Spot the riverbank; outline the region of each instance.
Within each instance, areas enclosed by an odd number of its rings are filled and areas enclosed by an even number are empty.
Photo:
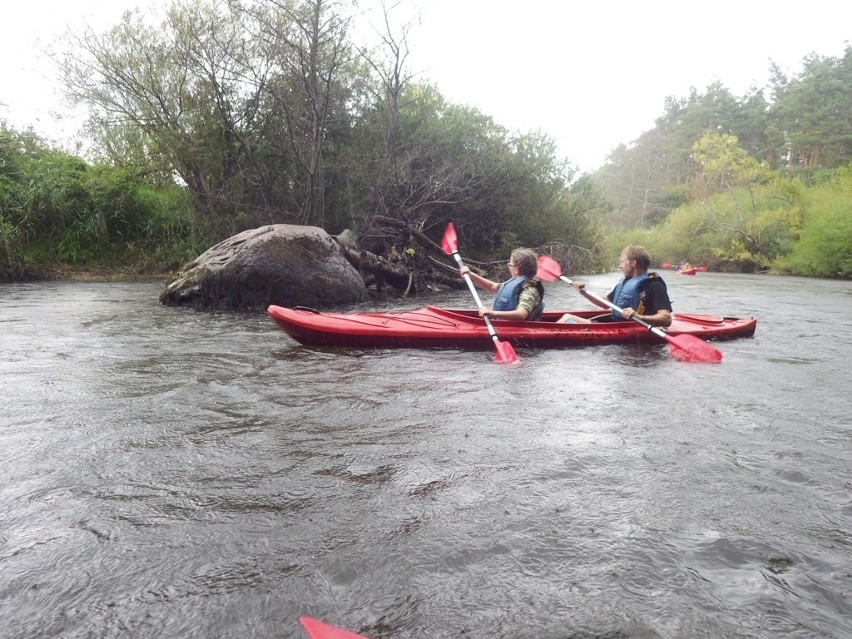
[[[150,269],[134,270],[123,267],[59,264],[53,264],[30,268],[22,273],[16,273],[15,277],[1,281],[24,281],[28,282],[43,281],[109,282],[156,280],[169,280],[174,277],[176,273],[157,269]]]

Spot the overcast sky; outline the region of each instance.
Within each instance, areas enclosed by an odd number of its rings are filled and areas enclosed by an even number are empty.
[[[802,58],[811,53],[839,58],[852,38],[852,4],[833,0],[814,0],[796,5],[756,0],[717,0],[711,4],[664,0],[578,2],[574,0],[409,0],[420,7],[420,24],[412,29],[409,68],[436,85],[450,101],[473,105],[513,131],[543,130],[556,140],[561,154],[583,171],[598,169],[612,149],[653,127],[667,96],[686,97],[693,86],[701,92],[716,79],[740,97],[752,86],[766,86],[771,60],[791,74],[800,71]],[[79,121],[56,119],[62,107],[52,69],[39,51],[68,26],[76,29],[85,22],[101,29],[116,22],[124,9],[145,4],[162,4],[164,0],[22,0],[4,3],[0,33],[0,117],[17,127],[33,126],[36,131],[60,140],[73,135]],[[361,7],[379,6],[378,0],[361,0]]]

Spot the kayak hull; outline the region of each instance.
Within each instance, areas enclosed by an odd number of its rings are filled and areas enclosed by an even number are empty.
[[[272,305],[266,311],[275,324],[295,340],[305,345],[359,348],[450,348],[487,349],[493,346],[487,327],[475,310],[442,308],[434,306],[404,311],[356,313],[322,313],[302,307],[289,308]],[[558,348],[612,344],[663,343],[663,339],[635,322],[595,322],[591,324],[558,324],[554,322],[566,311],[546,311],[540,321],[521,322],[494,320],[492,324],[500,339],[521,347],[538,348]],[[757,320],[753,317],[737,318],[680,313],[674,313],[672,325],[665,330],[671,336],[686,334],[709,340],[734,339],[754,335]],[[602,311],[572,311],[571,313],[589,318],[600,316]]]

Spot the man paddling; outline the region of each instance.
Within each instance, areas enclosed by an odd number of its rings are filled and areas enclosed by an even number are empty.
[[[512,277],[505,282],[497,283],[473,273],[467,266],[462,266],[459,271],[462,278],[466,273],[476,285],[486,291],[497,294],[491,310],[480,306],[479,316],[519,321],[540,319],[542,313],[544,290],[540,280],[535,277],[537,270],[537,254],[528,248],[519,248],[512,251],[508,264],[509,273]]]
[[[650,255],[644,247],[636,245],[629,245],[621,252],[619,265],[623,277],[606,298],[622,309],[622,313],[613,309],[605,321],[619,321],[635,317],[653,326],[666,327],[672,323],[671,313],[672,309],[665,282],[655,273],[647,273],[651,263]],[[566,313],[556,322],[565,323],[592,323],[589,319]],[[596,300],[584,290],[585,283],[574,281],[573,286],[588,299],[598,306],[608,308]]]

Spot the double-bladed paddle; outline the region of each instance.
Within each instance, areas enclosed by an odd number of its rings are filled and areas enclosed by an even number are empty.
[[[306,616],[302,616],[298,619],[311,639],[368,639],[361,635],[345,630]]]
[[[662,329],[642,320],[634,315],[629,318],[663,339],[669,344],[671,355],[683,361],[692,362],[719,363],[722,359],[722,353],[703,340],[695,336],[686,334],[680,335],[670,335]],[[560,264],[548,256],[543,255],[538,258],[538,266],[537,275],[541,280],[550,281],[560,279],[569,284],[573,284],[572,280],[562,274]],[[607,299],[586,291],[586,295],[597,302],[608,307],[613,310],[620,312],[623,310]]]
[[[488,317],[484,315],[483,319],[496,349],[496,361],[503,363],[513,363],[519,359],[510,343],[500,341]],[[453,223],[449,222],[446,228],[442,239],[441,246],[446,255],[452,255],[460,268],[464,266],[463,260],[458,252],[457,238]],[[464,278],[479,308],[483,306],[475,287],[469,275],[465,273]]]

